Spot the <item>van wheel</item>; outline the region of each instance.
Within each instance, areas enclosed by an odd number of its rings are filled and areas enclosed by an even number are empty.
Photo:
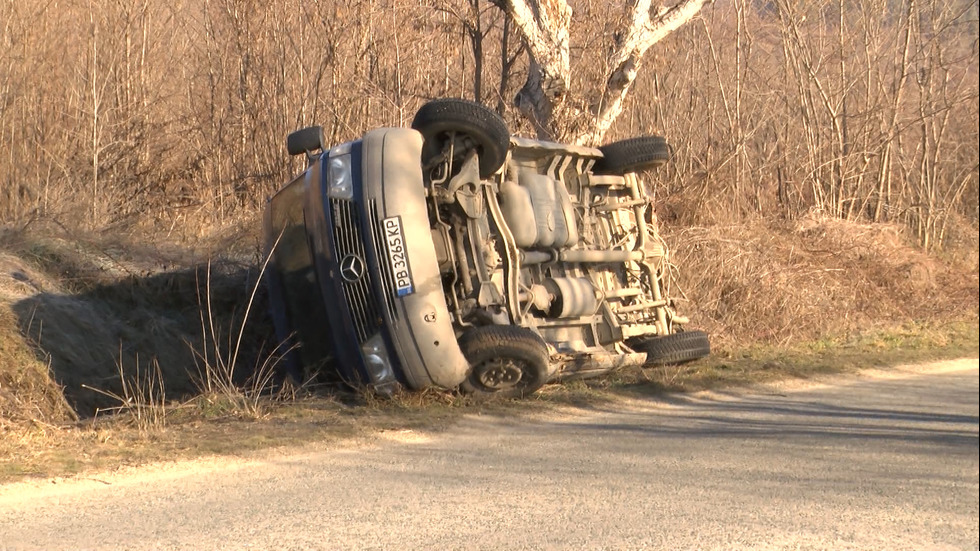
[[[611,143],[600,147],[604,157],[596,162],[593,171],[598,174],[611,174],[622,175],[626,173],[659,167],[666,163],[671,157],[671,150],[664,137],[658,136],[646,136],[633,138]]]
[[[627,342],[629,346],[640,352],[645,352],[647,356],[646,366],[678,365],[705,357],[710,354],[710,345],[707,333],[703,331],[686,331],[663,336],[638,337]]]
[[[510,134],[505,122],[497,113],[479,104],[461,99],[437,99],[424,104],[417,112],[413,120],[411,127],[421,133],[424,139],[422,162],[423,166],[442,153],[451,137],[455,132],[454,162],[461,161],[465,153],[471,148],[475,148],[479,156],[480,178],[486,178],[495,173],[504,164],[510,141]]]
[[[460,340],[460,348],[470,364],[470,371],[460,387],[463,392],[479,397],[499,396],[505,398],[521,398],[533,393],[546,383],[549,361],[549,355],[545,343],[533,332],[524,328],[512,326],[487,326],[473,329],[464,334]]]

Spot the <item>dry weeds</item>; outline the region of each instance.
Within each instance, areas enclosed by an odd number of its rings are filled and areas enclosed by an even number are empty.
[[[66,400],[61,385],[51,378],[48,371],[49,359],[36,343],[21,332],[19,321],[11,307],[11,303],[41,291],[41,276],[27,264],[15,257],[0,251],[0,432],[11,424],[36,423],[61,423],[77,419],[75,412]],[[28,327],[34,320],[27,320]]]
[[[809,340],[846,335],[857,331],[901,325],[913,321],[937,323],[978,318],[978,277],[975,248],[964,250],[959,258],[951,256],[942,260],[915,247],[899,225],[865,224],[812,215],[797,222],[751,222],[735,226],[695,227],[671,230],[665,236],[673,252],[673,263],[677,265],[674,294],[688,299],[681,302],[681,310],[692,315],[693,324],[710,332],[715,346],[724,350],[756,343],[787,345]]]

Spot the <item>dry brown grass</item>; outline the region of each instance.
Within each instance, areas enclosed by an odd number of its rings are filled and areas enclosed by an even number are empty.
[[[50,377],[47,363],[37,357],[36,352],[28,341],[22,338],[17,326],[16,318],[6,305],[0,303],[0,438],[8,426],[26,424],[57,424],[76,420],[77,416],[65,397],[62,387]]]
[[[708,330],[716,346],[730,348],[757,343],[783,345],[879,327],[901,325],[910,321],[940,322],[946,320],[977,319],[978,289],[976,245],[944,260],[914,247],[899,225],[865,224],[812,215],[796,222],[750,222],[736,226],[692,227],[667,231],[666,237],[673,250],[673,261],[678,267],[674,294],[688,298],[680,308],[691,315],[695,326]]]
[[[21,324],[11,305],[52,285],[27,263],[16,257],[0,250],[0,432],[13,423],[60,423],[77,419],[74,410],[66,400],[61,385],[51,378],[48,370],[49,360],[43,352],[39,352],[37,344],[21,332]],[[34,320],[27,320],[27,325],[31,325]]]
[[[132,366],[158,365],[169,401],[208,394],[196,407],[227,413],[233,404],[200,384],[209,371],[219,372],[223,388],[234,389],[260,379],[262,388],[250,388],[246,402],[253,406],[263,399],[269,371],[249,380],[253,367],[270,358],[275,345],[260,291],[246,324],[241,326],[258,278],[257,261],[216,262],[209,273],[192,253],[183,258],[165,248],[83,235],[72,239],[60,232],[7,233],[0,242],[0,287],[0,411],[4,423],[34,419],[51,424],[71,420],[74,410],[86,417],[101,409],[121,406],[112,396],[126,396],[122,381],[133,381]],[[900,226],[858,223],[812,215],[797,222],[753,222],[737,226],[664,228],[677,268],[671,295],[681,298],[678,310],[692,317],[692,325],[710,332],[714,349],[724,354],[755,344],[783,346],[826,338],[840,338],[877,328],[900,327],[911,321],[931,323],[977,319],[978,286],[976,236],[961,251],[941,258],[914,248]],[[236,238],[232,235],[215,238],[226,251]],[[240,359],[230,362],[237,344],[245,344]]]

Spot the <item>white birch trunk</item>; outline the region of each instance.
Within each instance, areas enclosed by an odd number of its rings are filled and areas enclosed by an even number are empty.
[[[631,0],[626,4],[627,24],[619,33],[610,58],[610,71],[601,90],[594,93],[596,97],[588,114],[575,112],[567,101],[570,90],[569,31],[572,11],[565,0],[501,0],[500,5],[521,32],[531,57],[527,81],[515,99],[516,104],[532,122],[540,139],[562,139],[574,143],[590,145],[600,143],[613,123],[623,110],[624,100],[636,78],[643,56],[650,47],[696,16],[702,7],[713,0],[683,0],[653,7],[651,0]],[[573,121],[564,119],[587,119]]]

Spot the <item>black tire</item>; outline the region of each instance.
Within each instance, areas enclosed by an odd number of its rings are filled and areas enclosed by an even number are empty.
[[[671,150],[665,139],[660,136],[646,136],[633,138],[611,143],[600,147],[604,157],[596,162],[593,171],[598,174],[612,174],[621,175],[627,173],[659,167],[666,163],[671,158]]]
[[[323,130],[321,126],[312,126],[290,133],[287,137],[287,151],[292,156],[324,149],[325,140]]]
[[[522,398],[534,393],[546,383],[549,361],[547,346],[536,334],[527,329],[514,326],[487,326],[473,329],[465,333],[460,340],[460,347],[471,367],[466,380],[459,386],[463,392],[478,397]]]
[[[664,336],[640,337],[630,340],[627,344],[636,350],[647,354],[646,366],[678,365],[703,358],[710,354],[710,346],[708,335],[703,331],[685,331]]]
[[[417,111],[411,126],[422,134],[425,141],[422,156],[422,163],[427,164],[429,160],[441,153],[451,132],[468,137],[472,147],[475,147],[480,158],[480,176],[485,179],[496,172],[504,163],[510,142],[510,134],[505,122],[497,113],[479,104],[461,99],[438,99],[426,103]],[[457,159],[461,159],[466,150],[458,151]]]

